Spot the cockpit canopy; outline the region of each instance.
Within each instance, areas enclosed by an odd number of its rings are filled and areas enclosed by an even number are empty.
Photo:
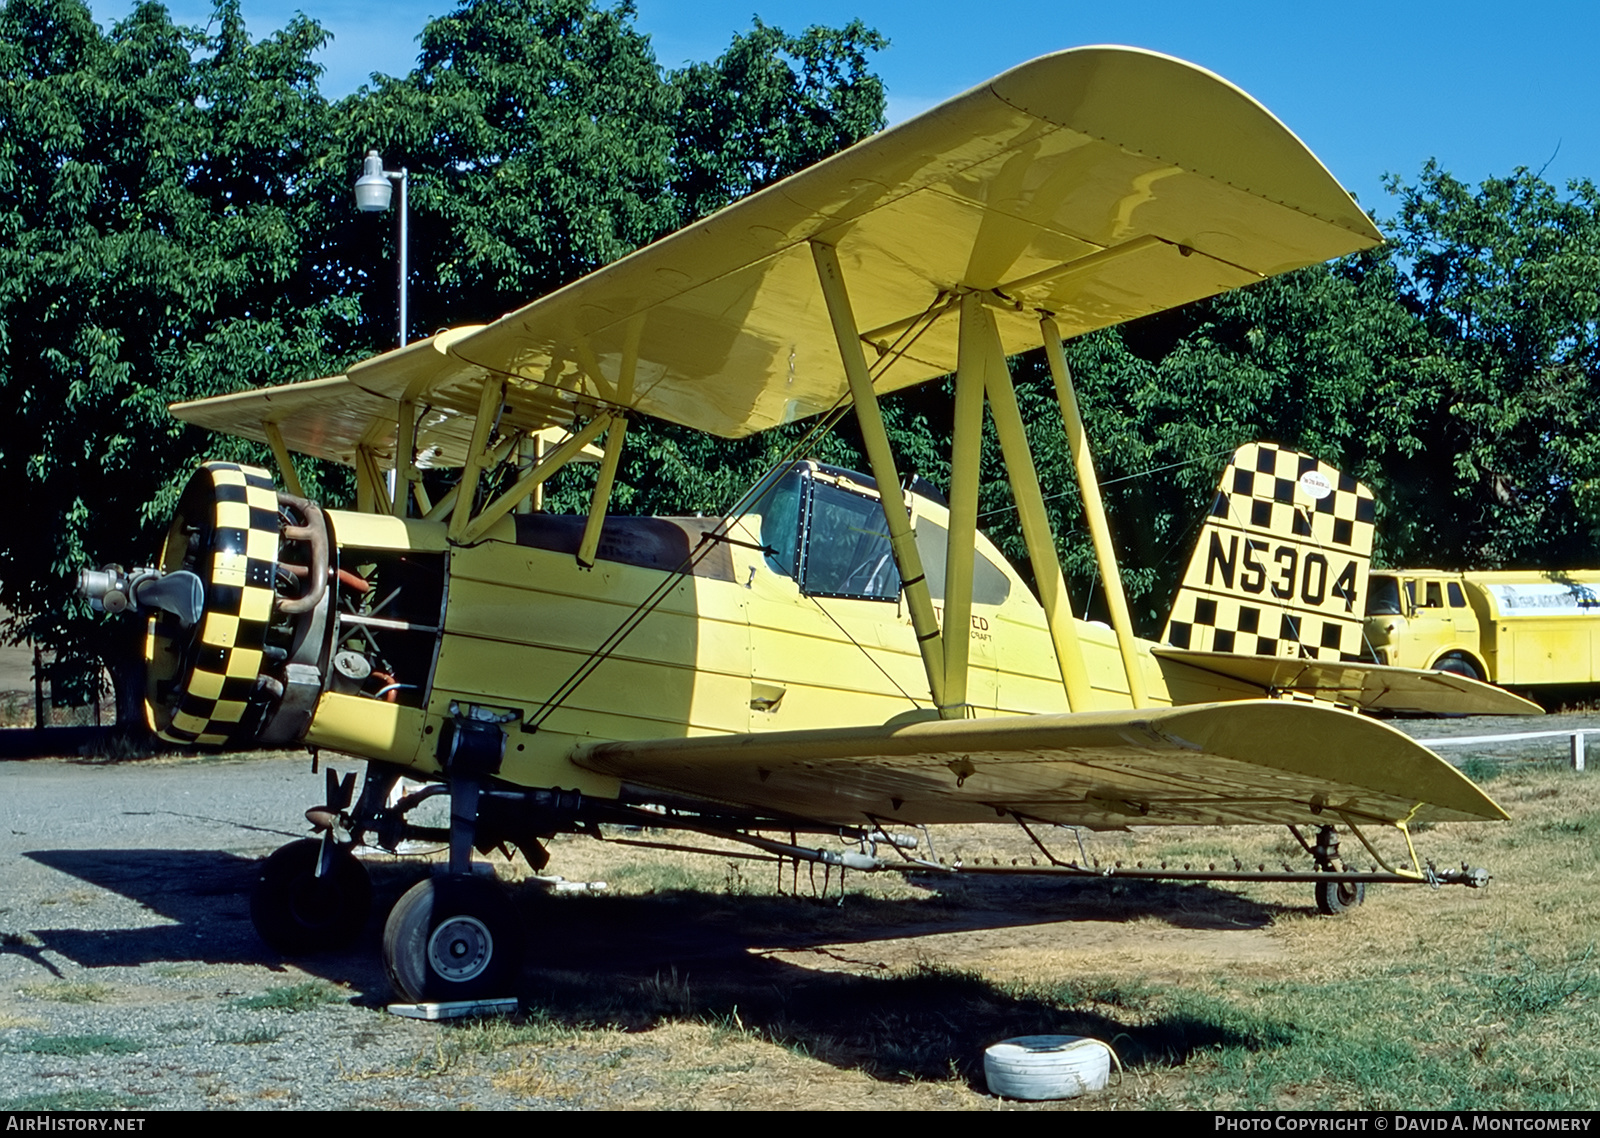
[[[749,512],[760,517],[760,537],[770,569],[796,580],[804,594],[822,597],[893,601],[900,595],[901,579],[893,559],[887,527],[874,480],[862,474],[816,462],[797,463],[768,489]],[[947,529],[921,510],[914,510],[914,533],[932,597],[937,601],[944,598]],[[981,547],[975,559],[973,601],[980,604],[999,605],[1007,599],[1012,585],[1009,577]],[[918,479],[911,492],[926,502],[943,506],[932,486]]]

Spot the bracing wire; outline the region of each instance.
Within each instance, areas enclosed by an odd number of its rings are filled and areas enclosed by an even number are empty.
[[[784,451],[783,455],[745,491],[711,531],[703,535],[699,544],[641,601],[540,707],[524,725],[525,730],[537,730],[666,598],[683,577],[691,574],[718,540],[725,537],[802,454],[833,429],[850,409],[848,394],[842,394],[803,436]],[[874,385],[902,357],[952,304],[950,296],[942,291],[881,355],[876,373],[868,375]]]
[[[920,708],[921,704],[905,690],[872,654],[823,606],[817,597],[809,597],[816,606],[834,625],[884,676],[914,707]]]
[[[1104,487],[1148,476],[1155,473],[1211,461],[1218,457],[1232,455],[1233,449],[1222,451],[1162,465],[1110,479],[1102,480],[1099,484]],[[978,515],[978,520],[1014,512],[1017,508],[1014,503]],[[1044,496],[1043,501],[1050,501],[1069,496],[1073,491],[1067,490]]]

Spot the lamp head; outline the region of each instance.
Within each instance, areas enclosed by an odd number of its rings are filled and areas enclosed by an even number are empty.
[[[362,175],[356,180],[354,187],[358,209],[364,212],[382,212],[389,208],[393,190],[391,182],[383,170],[383,161],[376,150],[370,150],[364,159]]]

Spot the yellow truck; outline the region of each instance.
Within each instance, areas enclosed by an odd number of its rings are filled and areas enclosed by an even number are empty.
[[[1508,687],[1527,688],[1585,685],[1600,682],[1600,571],[1535,570],[1464,572],[1396,569],[1371,572],[1368,585],[1363,657],[1376,663],[1450,672]]]

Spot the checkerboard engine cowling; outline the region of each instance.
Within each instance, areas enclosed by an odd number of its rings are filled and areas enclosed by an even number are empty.
[[[184,493],[185,499],[198,498],[196,481],[208,481],[211,505],[210,549],[202,552],[198,567],[206,585],[204,615],[184,653],[176,702],[159,734],[172,742],[221,746],[238,733],[261,670],[265,635],[272,616],[279,527],[277,494],[270,474],[258,468],[225,462],[204,463]]]

